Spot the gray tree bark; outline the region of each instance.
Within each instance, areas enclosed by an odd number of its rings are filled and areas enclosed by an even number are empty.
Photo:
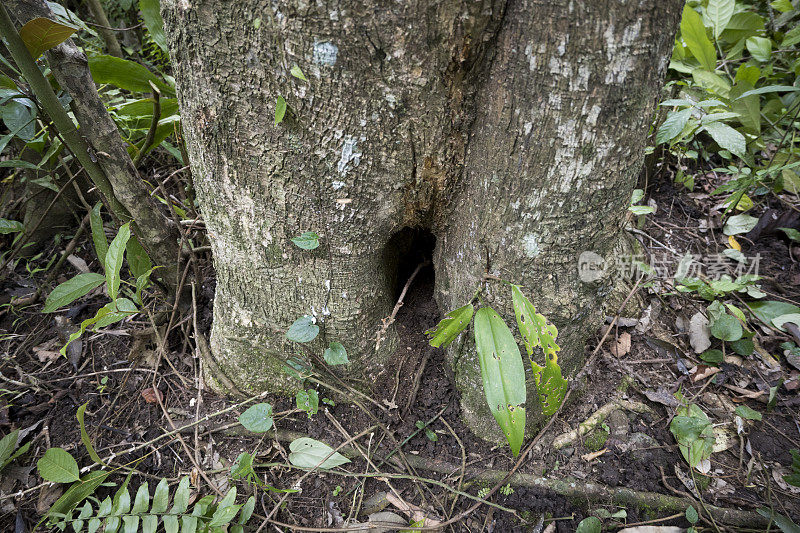
[[[610,291],[611,279],[583,285],[578,278],[578,254],[589,249],[605,256],[618,242],[622,219],[643,158],[644,143],[683,4],[682,0],[638,1],[449,0],[434,2],[161,0],[192,169],[214,252],[217,286],[211,347],[220,367],[237,386],[246,390],[290,391],[298,385],[281,372],[281,360],[294,351],[283,333],[300,315],[315,315],[323,331],[312,347],[320,351],[332,340],[343,342],[350,356],[352,376],[370,378],[391,355],[396,342],[393,330],[376,353],[375,335],[393,305],[397,253],[385,248],[394,234],[405,227],[428,228],[437,238],[434,259],[437,301],[442,312],[464,304],[487,272],[524,285],[534,304],[560,328],[561,362],[567,373],[582,361],[584,342],[601,321],[600,303]],[[484,401],[478,363],[467,335],[448,351],[462,395],[463,417],[480,437],[500,436]],[[289,239],[311,229],[322,236],[320,248],[310,252],[295,247]],[[291,109],[281,125],[272,123],[276,97],[283,96]],[[490,285],[492,303],[512,316],[505,293]],[[289,75],[295,63],[306,73],[308,83]]]

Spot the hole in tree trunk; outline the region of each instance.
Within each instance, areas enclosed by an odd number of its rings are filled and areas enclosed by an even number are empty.
[[[428,286],[432,287],[434,279],[434,271],[432,260],[436,239],[434,235],[427,229],[405,227],[393,235],[387,243],[384,252],[384,259],[387,265],[387,273],[389,277],[389,292],[396,301],[410,277],[420,263],[426,262],[430,263],[421,268],[411,285]]]

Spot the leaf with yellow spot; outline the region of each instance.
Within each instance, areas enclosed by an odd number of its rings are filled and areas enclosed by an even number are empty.
[[[737,250],[737,251],[741,251],[741,246],[738,242],[734,237],[733,235],[732,235],[728,237],[728,241],[731,248]]]
[[[518,327],[531,363],[541,407],[544,416],[550,416],[558,410],[566,394],[568,383],[563,377],[558,363],[557,352],[561,349],[556,342],[558,333],[557,329],[553,324],[549,324],[544,316],[537,312],[530,300],[523,294],[518,286],[512,284],[512,300]],[[533,352],[536,347],[541,348],[545,356],[544,366],[540,365],[533,360]]]

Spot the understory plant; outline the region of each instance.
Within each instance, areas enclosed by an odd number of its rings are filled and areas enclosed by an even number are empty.
[[[518,455],[524,438],[526,421],[526,383],[524,366],[518,345],[511,331],[499,314],[489,306],[483,305],[479,289],[467,304],[446,314],[436,327],[426,331],[432,347],[446,347],[472,323],[486,401],[491,412],[504,434],[514,456]],[[558,410],[566,394],[568,383],[563,377],[556,353],[561,349],[556,343],[558,332],[555,326],[539,313],[518,285],[502,282],[510,287],[516,323],[531,364],[542,415],[550,417]],[[543,353],[543,359],[541,364],[533,357],[537,348]],[[477,299],[482,303],[476,312],[473,303]]]

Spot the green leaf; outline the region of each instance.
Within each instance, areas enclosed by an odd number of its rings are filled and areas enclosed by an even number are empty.
[[[780,85],[771,85],[767,86],[745,92],[737,98],[744,98],[751,95],[756,95],[772,93],[777,92],[791,92],[800,91],[800,88],[792,86]]]
[[[262,433],[267,431],[273,427],[273,409],[270,403],[259,403],[250,407],[239,416],[239,422],[249,431],[256,433]]]
[[[751,37],[746,40],[746,47],[752,56],[754,58],[760,62],[767,62],[770,60],[771,52],[771,40],[763,37]]]
[[[120,283],[120,273],[127,243],[131,236],[129,223],[125,223],[119,230],[117,234],[111,243],[107,252],[105,261],[106,271],[106,278],[109,296],[113,300],[117,299]]]
[[[751,420],[762,421],[762,414],[756,411],[745,405],[739,405],[735,410],[735,414],[747,420]]]
[[[688,522],[693,525],[697,523],[699,519],[699,516],[697,511],[693,506],[689,506],[686,510],[685,515]]]
[[[238,520],[238,524],[245,525],[252,515],[254,511],[255,507],[255,497],[251,496],[244,505],[241,510],[240,516]]]
[[[316,249],[319,245],[319,235],[312,231],[308,231],[303,233],[299,236],[292,238],[291,241],[297,246],[302,249],[307,250],[311,250]]]
[[[49,448],[41,458],[37,462],[37,469],[42,478],[47,481],[58,483],[67,483],[80,480],[79,469],[76,461],[68,452],[61,448]]]
[[[798,25],[788,31],[784,34],[783,39],[781,43],[781,48],[787,48],[796,44],[800,42],[800,25]]]
[[[144,249],[139,242],[136,236],[131,236],[126,245],[126,257],[131,274],[134,278],[138,278],[152,269],[152,262]]]
[[[751,311],[758,319],[767,324],[772,324],[773,319],[787,314],[800,313],[800,307],[784,302],[768,300],[764,301],[748,302],[747,305]]]
[[[568,385],[567,381],[563,378],[558,361],[557,352],[561,350],[556,341],[558,333],[557,328],[553,325],[548,323],[545,317],[537,311],[528,298],[523,294],[518,286],[512,284],[512,302],[518,327],[527,351],[532,368],[542,412],[545,416],[551,416],[558,410],[566,393]],[[545,355],[543,367],[533,360],[533,352],[536,347],[541,348]]]
[[[284,98],[279,95],[276,100],[276,106],[275,111],[274,120],[275,126],[283,121],[287,108],[287,104]]]
[[[79,29],[73,26],[54,21],[46,18],[38,17],[29,21],[19,30],[19,34],[32,57],[36,59],[40,56],[47,50],[56,46],[67,39]]]
[[[783,326],[788,322],[800,326],[800,313],[787,313],[789,314],[780,315],[772,319],[772,324],[777,328],[785,332],[786,330]]]
[[[253,465],[253,456],[247,452],[243,452],[238,455],[231,468],[231,477],[236,480],[245,479],[252,474],[254,474]]]
[[[105,260],[108,249],[108,243],[103,226],[102,218],[100,212],[102,206],[102,202],[97,202],[90,213],[90,222],[93,242],[97,256],[104,269],[105,269]]]
[[[743,338],[736,341],[730,343],[731,347],[735,353],[744,356],[749,356],[753,354],[755,346],[752,340]]]
[[[296,393],[296,407],[306,412],[310,418],[318,412],[319,398],[317,391],[312,389],[300,390]]]
[[[165,479],[161,479],[156,488],[153,497],[151,512],[161,514],[166,512],[168,506],[169,494],[168,481]]]
[[[51,313],[85,295],[105,282],[105,276],[95,273],[82,273],[59,285],[51,291],[46,300],[43,310],[44,313]]]
[[[718,39],[730,20],[734,12],[735,4],[735,0],[709,0],[706,12],[712,23],[714,38]]]
[[[177,515],[185,513],[187,511],[190,494],[190,489],[189,485],[190,481],[188,476],[184,476],[179,483],[179,485],[175,492],[173,500],[173,505],[170,514]]]
[[[730,83],[725,79],[713,72],[699,69],[695,69],[692,73],[692,80],[698,85],[715,94],[728,99],[731,87]]]
[[[598,517],[591,516],[584,519],[579,523],[577,529],[576,527],[575,533],[601,533],[602,529],[602,523]]]
[[[0,161],[0,168],[18,168],[31,169],[35,170],[39,168],[36,164],[31,163],[27,161],[17,160],[7,160],[5,161]]]
[[[17,446],[18,441],[19,429],[12,431],[1,440],[0,441],[0,472],[5,467]]]
[[[756,511],[764,517],[773,521],[783,533],[800,533],[800,527],[793,521],[791,519],[772,510],[767,508],[760,508]]]
[[[299,467],[310,468],[330,469],[350,462],[350,460],[335,451],[329,446],[316,440],[306,437],[302,437],[291,442],[290,447],[289,462],[294,465]]]
[[[680,451],[691,467],[696,468],[701,462],[710,458],[715,440],[712,424],[703,411],[693,403],[687,407],[683,406],[678,408],[677,413],[670,425],[670,429],[678,443]]]
[[[289,328],[286,333],[286,338],[291,341],[302,343],[310,342],[317,337],[320,328],[314,322],[314,318],[306,315],[296,320]]]
[[[700,359],[713,364],[717,364],[722,363],[724,359],[724,355],[722,351],[715,349],[706,350],[706,351],[699,355]]]
[[[107,55],[89,56],[88,62],[93,79],[99,84],[110,84],[122,89],[134,92],[152,92],[151,82],[164,93],[174,97],[174,89],[158,78],[144,66],[132,61]]]
[[[159,0],[139,0],[139,7],[142,19],[152,39],[165,53],[169,53],[167,46],[165,33],[163,25],[163,20],[160,11],[160,4]]]
[[[692,114],[692,108],[688,108],[678,111],[670,112],[665,120],[658,129],[656,140],[656,144],[667,143],[679,135],[680,135]]]
[[[524,438],[526,390],[524,368],[518,347],[507,325],[494,310],[488,307],[483,307],[476,312],[474,322],[476,349],[478,353],[485,396],[490,410],[503,432],[514,456],[518,455]]]
[[[3,117],[3,121],[11,132],[18,136],[21,140],[30,141],[34,138],[36,131],[36,126],[35,122],[36,114],[36,110],[31,101],[27,99],[15,99],[6,103],[1,109]]]
[[[730,236],[746,233],[753,229],[757,223],[758,219],[745,214],[732,216],[728,219],[723,228],[723,234]]]
[[[721,340],[732,342],[741,339],[743,332],[742,325],[736,318],[731,315],[724,313],[710,325],[710,330],[713,336]]]
[[[687,5],[684,7],[681,24],[681,36],[692,54],[699,62],[702,67],[711,72],[715,71],[716,65],[716,52],[712,43],[708,37],[700,15],[692,8]]]
[[[789,239],[795,242],[800,242],[800,231],[797,230],[792,228],[777,228],[782,231],[786,234]]]
[[[721,34],[721,39],[729,43],[737,43],[744,39],[757,34],[765,29],[765,23],[763,18],[757,14],[752,12],[740,12],[733,15],[728,23],[724,32]]]
[[[349,362],[346,350],[342,344],[334,341],[335,342],[330,342],[329,347],[324,351],[323,356],[326,363],[330,365],[335,365],[348,364]]]
[[[291,69],[291,75],[301,80],[308,82],[308,80],[303,73],[301,69],[298,65],[294,65]]]
[[[105,466],[105,464],[93,448],[91,441],[85,427],[84,418],[85,411],[88,405],[88,401],[78,408],[76,415],[79,425],[81,437],[81,440],[88,452],[91,459],[97,463]]]
[[[709,133],[714,140],[720,147],[729,151],[735,155],[742,157],[746,151],[746,141],[743,135],[739,132],[726,124],[719,122],[711,122],[703,126],[703,129]]]
[[[0,234],[7,234],[11,233],[20,232],[24,230],[24,226],[21,222],[0,218]]]
[[[107,471],[96,470],[88,473],[78,482],[74,483],[51,507],[46,514],[46,518],[55,516],[64,515],[69,512],[93,493],[105,480],[110,473]]]
[[[445,318],[440,321],[435,328],[428,329],[424,334],[430,338],[430,345],[437,348],[449,345],[469,324],[473,316],[474,310],[474,306],[470,303],[446,314]]]
[[[655,212],[654,208],[650,206],[640,206],[628,206],[628,210],[637,216],[651,214]]]
[[[131,512],[134,514],[146,513],[148,511],[150,499],[148,482],[144,481],[139,487],[136,494]]]

